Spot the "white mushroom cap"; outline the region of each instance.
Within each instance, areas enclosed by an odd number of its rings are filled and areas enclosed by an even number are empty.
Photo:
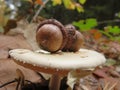
[[[94,68],[104,63],[105,63],[106,59],[105,58],[103,54],[102,56],[102,54],[92,50],[82,49],[81,49],[77,52],[76,53],[72,52],[61,52],[53,54],[40,51],[39,50],[39,54],[38,52],[34,52],[26,49],[14,49],[9,52],[10,56],[14,58],[17,63],[21,65],[26,67],[31,68],[34,70],[35,70],[48,73],[54,73],[58,72],[59,73],[60,71],[60,74],[65,73],[63,74],[70,72],[68,71],[72,70],[89,69]]]

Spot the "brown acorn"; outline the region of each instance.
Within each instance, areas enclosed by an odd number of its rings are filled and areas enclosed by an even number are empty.
[[[66,29],[68,35],[68,39],[66,40],[68,40],[66,44],[62,50],[63,51],[67,51],[74,52],[78,51],[83,43],[84,39],[83,41],[83,35],[78,31],[76,29],[73,25],[68,25],[67,24]]]
[[[67,34],[64,27],[61,23],[54,19],[49,19],[44,21],[38,26],[38,28],[36,34],[36,39],[39,46],[43,49],[50,52],[57,52],[57,51],[62,49],[65,45],[67,40]]]
[[[78,51],[81,47],[84,41],[83,39],[84,39],[82,34],[78,31],[77,30],[73,38],[71,46],[69,49],[69,51],[73,51],[74,52]]]

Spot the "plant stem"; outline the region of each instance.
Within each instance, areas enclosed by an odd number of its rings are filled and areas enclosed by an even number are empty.
[[[33,17],[33,20],[32,18],[31,23],[35,20],[41,11],[42,10],[49,0],[48,0],[44,1],[44,2],[40,7]]]

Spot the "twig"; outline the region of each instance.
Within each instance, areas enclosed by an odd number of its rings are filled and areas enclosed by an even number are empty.
[[[109,20],[98,22],[98,24],[112,23],[119,22],[120,22],[120,20],[118,19],[114,19],[116,20]]]
[[[108,82],[103,89],[104,90],[113,90],[115,86],[116,86],[118,82],[115,83],[109,88],[110,83]]]
[[[113,90],[118,83],[118,82],[114,83],[109,89],[109,90]]]
[[[46,80],[43,76],[43,75],[38,72],[36,72],[41,78],[42,80]]]
[[[103,89],[104,90],[108,90],[108,87],[110,83],[108,82]]]
[[[12,83],[17,82],[16,78],[15,80],[13,80],[2,85],[0,87],[1,88]]]
[[[20,84],[21,78],[19,78],[18,81],[16,88],[16,90],[18,90]]]
[[[35,15],[34,14],[32,21],[31,19],[31,23],[35,20],[41,11],[47,3],[49,0],[48,0],[44,1],[44,2],[41,6],[37,11]]]

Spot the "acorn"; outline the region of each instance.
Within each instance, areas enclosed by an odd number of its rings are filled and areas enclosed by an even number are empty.
[[[75,35],[76,30],[74,26],[70,24],[69,24],[65,26],[65,29],[67,33],[67,37],[68,35],[66,44],[63,48],[62,51],[69,51],[69,50],[71,47],[71,45],[74,39],[73,38]]]
[[[78,51],[80,49],[84,42],[84,38],[82,34],[78,31],[77,30],[73,38],[70,48],[67,50],[74,52]]]
[[[43,49],[50,52],[56,52],[62,49],[65,45],[67,41],[67,35],[66,31],[64,27],[61,23],[54,19],[50,19],[46,20],[42,22],[41,23],[38,27],[37,29],[36,36],[36,40],[39,46]]]
[[[83,43],[84,39],[83,35],[77,30],[76,29],[73,25],[70,24],[65,26],[68,36],[68,39],[66,40],[68,40],[66,44],[62,50],[62,51],[66,51],[75,52],[79,50]]]

